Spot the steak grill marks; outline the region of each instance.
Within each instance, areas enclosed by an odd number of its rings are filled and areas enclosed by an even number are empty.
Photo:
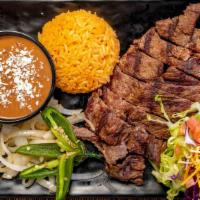
[[[135,78],[146,82],[152,80],[153,80],[159,76],[163,73],[163,69],[164,67],[163,63],[155,59],[150,57],[144,53],[140,51],[136,45],[131,45],[131,46],[125,55],[121,58],[119,66],[122,72]]]
[[[195,42],[200,39],[199,36],[199,29],[195,29],[195,26],[200,15],[200,4],[193,4],[188,6],[184,12],[184,14],[177,17],[175,17],[171,19],[159,20],[161,21],[156,22],[156,29],[160,35],[160,36],[173,42],[178,45],[188,48],[197,52],[200,52],[199,46],[200,45]]]
[[[175,65],[179,64],[183,61],[185,61],[189,59],[191,55],[191,51],[185,47],[177,46],[171,43],[160,38],[154,27],[150,29],[141,37],[141,39],[137,41],[138,43],[139,48],[147,54],[156,59],[166,64],[171,65]],[[149,48],[146,48],[146,44],[147,42],[150,43],[149,46]]]
[[[85,114],[88,123],[86,124],[87,128],[75,128],[75,132],[79,138],[91,141],[105,157],[106,169],[109,175],[117,179],[124,181],[131,181],[137,185],[143,184],[143,175],[145,167],[145,157],[146,157],[159,165],[160,159],[160,155],[166,146],[166,140],[169,136],[168,128],[165,125],[154,122],[147,121],[147,113],[152,115],[160,120],[164,120],[158,104],[154,100],[156,94],[162,95],[163,103],[169,116],[176,112],[179,112],[189,108],[192,103],[200,100],[200,60],[198,52],[200,52],[200,30],[194,28],[200,14],[200,4],[191,4],[186,9],[182,15],[171,19],[161,20],[156,23],[156,26],[150,29],[139,39],[133,41],[133,43],[115,68],[113,75],[109,84],[94,92],[89,99]],[[164,71],[164,64],[169,67]]]

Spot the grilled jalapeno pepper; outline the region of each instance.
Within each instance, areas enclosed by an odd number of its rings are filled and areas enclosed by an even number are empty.
[[[55,158],[59,157],[62,153],[61,154],[60,148],[57,144],[47,143],[42,144],[42,143],[40,144],[32,144],[24,145],[20,147],[16,150],[16,153],[18,153],[26,155],[41,157],[40,156],[47,158]]]
[[[71,157],[67,159],[65,155],[62,155],[60,159],[58,169],[57,180],[56,178],[57,183],[56,200],[62,200],[64,199],[66,195],[69,190],[69,188],[71,177],[73,170],[73,161],[74,157]]]
[[[56,176],[58,172],[57,168],[55,169],[48,169],[45,168],[41,169],[37,171],[31,173],[25,174],[21,173],[20,176],[20,178],[27,179],[42,179],[48,177]]]
[[[59,162],[57,158],[56,160],[52,160],[48,162],[45,162],[41,164],[35,165],[24,170],[20,173],[20,177],[24,177],[35,172],[45,168],[47,169],[51,169],[56,168],[59,164]]]

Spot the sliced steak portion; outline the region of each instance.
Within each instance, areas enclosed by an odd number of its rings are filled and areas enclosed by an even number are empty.
[[[107,163],[110,164],[116,164],[118,160],[124,159],[128,154],[127,146],[123,141],[122,144],[117,145],[113,146],[105,144],[101,144],[101,147],[99,144],[98,148],[103,154]]]
[[[180,85],[174,82],[166,82],[161,79],[157,81],[156,81],[154,86],[157,88],[157,94],[164,95],[168,92],[169,92],[173,95],[182,98],[187,99],[193,102],[199,101],[200,97],[200,85],[190,85],[188,86]]]
[[[121,144],[124,142],[126,143],[128,151],[133,152],[139,154],[144,154],[146,149],[146,144],[148,140],[148,134],[144,126],[145,125],[139,124],[136,126],[130,125],[121,120],[120,122],[116,120],[107,120],[107,122],[99,132],[99,135],[100,139],[110,145],[116,145]],[[109,121],[113,122],[115,123],[109,123],[111,122]]]
[[[192,35],[197,21],[199,19],[200,13],[200,4],[192,4],[188,6],[186,6],[188,7],[184,10],[183,15],[178,16],[178,22],[174,30],[174,34],[173,32],[172,35],[177,35],[183,33],[190,35]]]
[[[143,183],[143,175],[145,167],[145,162],[144,157],[137,155],[130,155],[124,159],[121,163],[115,165],[111,165],[107,164],[106,167],[106,169],[109,175],[112,177],[122,181],[131,181],[137,185],[142,185]]]
[[[187,109],[191,106],[192,102],[186,99],[175,97],[171,95],[172,96],[163,95],[162,98],[162,100],[165,110],[169,116],[171,118],[174,113],[179,112],[180,112]],[[163,113],[162,115],[161,112],[159,104],[156,102],[149,102],[149,104],[148,106],[152,111],[155,115],[163,117]],[[158,92],[157,94],[159,94]]]
[[[74,126],[73,128],[77,137],[77,138],[87,141],[94,142],[98,142],[99,140],[98,136],[93,132],[88,129],[84,127],[78,127]]]
[[[129,135],[126,139],[128,150],[129,152],[134,153],[140,154],[144,155],[146,151],[146,143],[147,145],[149,135],[146,130],[144,125],[140,124],[136,124],[138,125],[133,128],[130,125],[129,128],[131,130]],[[127,130],[123,130],[128,132],[130,132]]]
[[[141,124],[140,126],[134,128],[130,126],[126,129],[123,130],[126,131],[127,135],[127,137],[120,141],[122,142],[116,145],[109,145],[103,142],[99,143],[95,142],[94,143],[97,147],[103,154],[105,158],[107,163],[111,164],[115,164],[117,161],[122,159],[126,157],[126,155],[132,153],[142,155],[144,156],[146,152],[146,147],[148,140],[149,135],[148,134]]]
[[[84,113],[88,123],[87,124],[93,132],[94,131],[98,131],[98,129],[101,119],[104,114],[105,113],[109,112],[108,109],[104,103],[98,96],[98,93],[94,92],[88,100],[87,107]]]
[[[163,95],[163,102],[166,110],[169,115],[171,115],[175,112],[178,112],[189,107],[193,103],[189,100],[184,98],[180,98],[181,96],[186,97],[190,99],[196,99],[198,95],[193,95],[191,91],[183,91],[183,88],[176,85],[170,84],[165,85],[160,79],[154,81],[150,83],[145,83],[131,77],[123,73],[116,67],[113,77],[110,83],[110,90],[117,95],[131,104],[135,105],[139,105],[147,108],[146,111],[159,116],[163,118],[163,114],[160,111],[160,106],[155,100],[155,96],[159,94],[159,95]],[[144,112],[141,112],[139,116],[144,116]],[[198,91],[198,88],[194,89],[195,88],[191,89]],[[129,114],[129,116],[134,116],[133,115]],[[190,97],[190,93],[192,96]]]
[[[184,12],[183,15],[178,16],[171,19],[170,18],[156,22],[156,29],[161,36],[177,44],[188,48],[188,47],[198,52],[199,52],[198,45],[196,46],[195,44],[199,37],[199,33],[198,29],[196,32],[195,27],[196,23],[199,18],[200,14],[199,6],[200,4],[196,4],[195,6],[191,5],[188,6]],[[195,35],[193,38],[193,34]]]
[[[87,119],[88,123],[88,126],[92,126],[91,130],[95,131],[96,135],[97,135],[105,142],[111,145],[115,145],[120,142],[119,141],[122,135],[122,134],[119,133],[124,129],[126,123],[122,120],[114,113],[113,114],[99,97],[97,92],[94,92],[88,101],[88,105],[85,111],[85,115]]]
[[[145,126],[146,130],[149,134],[154,136],[155,137],[159,139],[168,139],[170,135],[169,129],[168,129],[167,125],[161,123],[150,121],[146,119],[144,119],[144,120],[140,122]],[[164,121],[164,120],[158,117],[154,116],[154,119],[159,119],[160,121]]]
[[[155,28],[151,28],[144,34],[138,42],[139,48],[147,54],[160,61],[166,64],[172,65],[176,65],[181,63],[181,61],[185,61],[189,59],[191,55],[191,51],[183,47],[177,46],[173,44],[161,39],[155,30]]]
[[[102,96],[103,100],[105,103],[109,108],[109,109],[118,114],[119,117],[127,121],[127,123],[132,124],[132,125],[137,127],[138,126],[144,125],[146,130],[150,133],[154,135],[159,138],[165,138],[165,139],[169,137],[169,132],[167,126],[163,125],[159,123],[153,122],[147,120],[147,114],[152,112],[146,107],[138,106],[136,106],[131,104],[121,98],[116,94],[115,94],[107,88],[103,88]],[[156,118],[161,121],[165,120],[162,118],[157,117],[159,116],[154,116],[154,118]]]
[[[126,101],[122,98],[116,93],[112,92],[109,88],[104,87],[102,90],[102,95],[101,97],[106,105],[108,106],[108,108],[114,112],[121,118],[128,122],[134,121],[132,122],[140,121],[146,117],[147,112],[149,112],[149,109],[146,107],[139,106],[131,104]]]
[[[121,57],[120,63],[119,65],[122,72],[124,72],[124,73],[137,78],[141,80],[147,81],[152,80],[156,78],[162,74],[163,70],[163,63],[147,55],[140,51],[139,50],[137,46],[132,45],[122,58]]]
[[[148,138],[144,138],[142,134],[145,134],[145,129],[144,131],[142,126],[140,129],[129,124],[117,116],[115,112],[114,112],[110,109],[108,107],[99,96],[98,92],[94,92],[92,96],[90,98],[88,102],[88,109],[85,110],[85,115],[88,121],[92,124],[93,124],[96,135],[98,135],[101,140],[110,145],[116,145],[121,143],[121,140],[125,141],[127,140],[126,138],[132,137],[134,136],[136,140],[134,141],[140,143],[136,145],[138,145],[142,144],[146,142]],[[136,153],[142,153],[140,152],[142,151],[138,152]]]
[[[104,156],[105,159],[107,163],[111,164],[115,164],[117,161],[126,157],[128,153],[127,145],[123,141],[121,144],[113,146],[109,145],[108,145],[100,140],[100,139],[95,133],[91,131],[86,128],[82,128],[76,127],[74,125],[74,130],[77,137],[78,138],[82,140],[84,140],[92,142]]]
[[[159,165],[160,161],[160,156],[162,152],[166,149],[166,141],[158,139],[155,137],[151,135],[149,137],[149,141],[147,145],[147,156],[150,160],[154,162],[158,165]]]
[[[192,50],[196,52],[200,53],[200,29],[195,29],[190,41],[186,46],[187,47]]]
[[[148,87],[149,87],[148,84],[146,84],[137,80],[137,79],[130,77],[130,76],[123,73],[121,71],[117,66],[114,71],[114,73],[110,83],[110,90],[117,94],[124,99],[133,104],[138,104],[140,101],[140,97],[143,91]]]
[[[192,86],[199,85],[200,83],[200,81],[196,78],[190,75],[189,75],[180,69],[174,66],[172,66],[167,69],[167,70],[163,75],[163,77],[165,81],[174,82],[175,84],[187,86]]]
[[[124,136],[124,132],[123,130],[127,128],[128,125],[127,125],[125,121],[121,120],[115,113],[111,112],[103,114],[101,119],[99,128],[97,133],[101,139],[102,140],[108,144],[112,145],[116,145],[120,143],[121,138]]]
[[[187,74],[192,76],[200,80],[200,58],[194,57],[185,62],[180,65],[177,66],[178,69],[186,73]]]
[[[108,163],[112,164],[117,162],[118,160],[122,159],[129,153],[134,153],[142,155],[145,155],[146,151],[146,146],[149,139],[148,140],[149,135],[148,134],[142,125],[140,125],[136,127],[129,126],[125,129],[123,130],[126,135],[120,142],[119,144],[115,145],[111,145],[101,141],[101,137],[99,141],[93,141],[93,142],[98,149],[103,153],[105,158],[107,162]]]

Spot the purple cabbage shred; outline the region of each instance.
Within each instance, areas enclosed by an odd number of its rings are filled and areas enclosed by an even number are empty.
[[[171,178],[173,180],[175,180],[177,177],[177,175],[172,175]]]
[[[199,189],[198,184],[195,184],[189,188],[185,191],[184,198],[183,200],[198,200],[199,198],[199,194],[200,190]]]

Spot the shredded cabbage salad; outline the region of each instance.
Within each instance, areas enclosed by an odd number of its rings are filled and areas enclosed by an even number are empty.
[[[167,142],[167,147],[161,155],[160,161],[160,165],[158,166],[151,162],[154,168],[152,173],[158,181],[168,187],[169,189],[167,192],[167,199],[170,200],[174,199],[180,192],[185,192],[185,200],[191,199],[198,200],[199,196],[200,180],[200,103],[198,102],[192,104],[190,109],[180,113],[175,113],[170,120],[165,110],[162,101],[161,96],[157,95],[155,100],[160,103],[162,113],[166,121],[160,122],[158,123],[165,123],[168,127],[171,135]],[[155,121],[152,116],[148,116],[148,119]]]

